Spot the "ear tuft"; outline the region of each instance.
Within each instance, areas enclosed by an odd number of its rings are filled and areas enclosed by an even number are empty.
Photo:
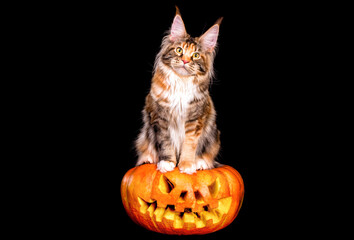
[[[176,14],[174,15],[180,15],[181,17],[180,11],[177,5],[175,5],[176,10]]]
[[[221,17],[214,23],[220,26],[221,23],[223,19],[223,17]]]

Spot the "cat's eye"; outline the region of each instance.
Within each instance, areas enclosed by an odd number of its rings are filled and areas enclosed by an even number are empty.
[[[200,54],[196,52],[192,54],[193,59],[199,59],[200,58]]]
[[[176,50],[175,50],[177,54],[181,55],[183,53],[183,49],[181,47],[177,47]]]

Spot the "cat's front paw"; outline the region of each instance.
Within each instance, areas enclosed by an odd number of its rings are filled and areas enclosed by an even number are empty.
[[[165,161],[163,160],[157,163],[157,168],[160,172],[164,173],[170,171],[172,171],[175,167],[176,164],[174,162],[170,161]]]
[[[178,164],[179,169],[181,173],[192,174],[196,172],[197,168],[196,169],[196,164],[194,162],[188,161],[183,161]]]

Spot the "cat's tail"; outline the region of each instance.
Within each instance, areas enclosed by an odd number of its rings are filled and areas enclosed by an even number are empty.
[[[222,164],[216,161],[215,160],[213,164],[214,168],[216,168],[221,167],[226,165],[224,164]]]

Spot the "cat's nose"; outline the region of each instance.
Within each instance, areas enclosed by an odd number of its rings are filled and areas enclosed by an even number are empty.
[[[190,61],[187,60],[183,60],[182,58],[183,63],[186,64]]]

